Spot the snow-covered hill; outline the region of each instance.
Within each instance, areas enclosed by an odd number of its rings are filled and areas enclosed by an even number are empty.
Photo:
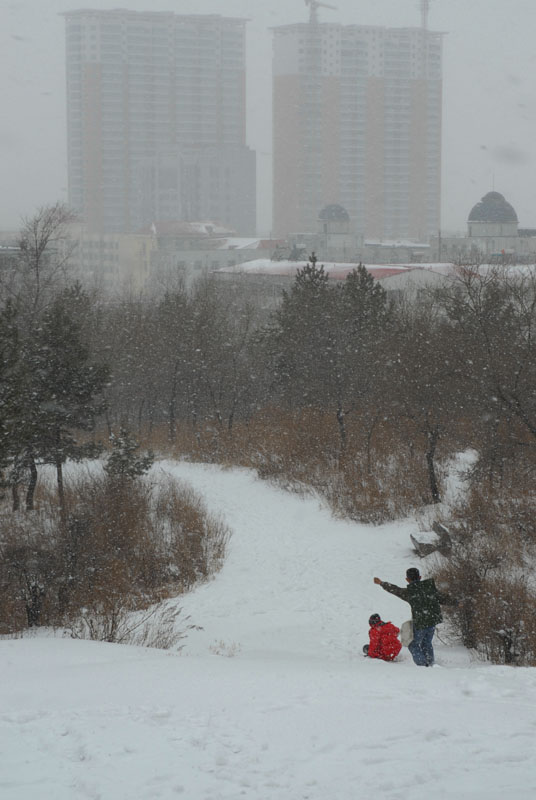
[[[369,614],[376,612],[398,624],[408,617],[408,606],[372,584],[374,574],[402,585],[406,567],[415,563],[409,547],[410,522],[374,527],[334,520],[318,500],[288,494],[256,479],[250,471],[161,462],[154,468],[188,481],[203,495],[210,510],[221,514],[233,532],[225,565],[217,577],[182,600],[183,613],[204,630],[190,631],[181,654],[44,636],[0,641],[0,797],[4,800],[142,800],[183,797],[192,800],[355,800],[372,796],[378,799],[499,800],[513,796],[535,797],[536,671],[488,666],[471,659],[467,651],[436,640],[437,669],[416,668],[406,649],[393,665],[362,658]]]

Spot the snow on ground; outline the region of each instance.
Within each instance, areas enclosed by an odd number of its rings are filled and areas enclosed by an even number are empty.
[[[471,658],[463,648],[436,640],[437,669],[415,668],[407,650],[392,665],[363,658],[360,651],[367,638],[367,617],[374,611],[398,625],[408,617],[408,606],[372,584],[373,575],[402,584],[406,567],[416,563],[409,546],[409,532],[419,533],[413,521],[375,527],[334,520],[315,497],[300,498],[259,481],[250,471],[163,462],[154,468],[190,482],[205,498],[210,510],[220,513],[233,531],[226,562],[219,576],[182,599],[183,613],[204,630],[190,632],[180,653],[40,636],[0,641],[0,799],[5,800],[140,800],[182,798],[190,800],[354,800],[361,798],[429,800],[502,800],[506,797],[536,797],[536,670],[488,666]]]

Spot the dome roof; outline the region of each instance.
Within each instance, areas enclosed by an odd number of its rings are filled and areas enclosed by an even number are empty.
[[[330,204],[322,209],[319,214],[319,219],[326,221],[336,221],[340,222],[345,221],[349,221],[349,216],[347,211],[340,204]]]
[[[472,209],[467,220],[471,222],[506,223],[518,223],[517,215],[511,204],[507,202],[502,194],[493,191],[486,194]]]

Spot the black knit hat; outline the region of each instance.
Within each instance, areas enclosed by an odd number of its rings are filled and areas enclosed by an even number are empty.
[[[418,569],[414,567],[407,569],[406,574],[407,579],[411,582],[420,580],[420,573]]]
[[[382,621],[380,615],[377,613],[375,613],[370,616],[369,620],[369,624],[370,626],[374,626],[376,625]]]

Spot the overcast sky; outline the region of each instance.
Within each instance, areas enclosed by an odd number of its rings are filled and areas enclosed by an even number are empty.
[[[248,18],[248,144],[257,151],[259,182],[258,214],[260,231],[267,234],[271,225],[271,35],[268,27],[307,19],[308,11],[303,0],[90,0],[86,4],[65,0],[0,0],[0,50],[3,59],[0,74],[2,105],[0,120],[0,229],[18,228],[22,217],[31,215],[38,206],[67,199],[64,45],[64,21],[60,12],[80,8],[159,10],[180,13],[214,13]],[[492,188],[503,193],[517,211],[521,226],[536,226],[536,0],[431,0],[430,29],[445,32],[444,70],[442,229],[464,231],[470,207]],[[419,0],[329,0],[338,10],[319,9],[321,21],[391,26],[411,26],[420,24]]]

